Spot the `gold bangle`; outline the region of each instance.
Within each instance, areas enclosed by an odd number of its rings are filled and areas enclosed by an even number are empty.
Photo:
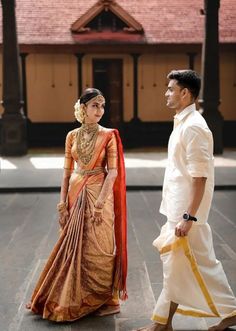
[[[102,212],[102,208],[94,207],[94,211],[97,212]]]

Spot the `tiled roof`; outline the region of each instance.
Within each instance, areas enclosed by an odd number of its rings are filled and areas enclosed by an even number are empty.
[[[163,0],[118,0],[116,1],[144,27],[146,42],[151,44],[168,43],[201,43],[203,38],[204,22],[204,16],[200,14],[200,10],[204,5],[204,0],[173,0],[169,1]],[[20,44],[74,44],[75,42],[72,37],[70,28],[73,23],[93,5],[98,1],[96,0],[72,0],[68,1],[64,0],[16,0],[16,9],[18,33],[18,40]],[[236,43],[236,0],[221,0],[220,15],[220,41],[226,43]],[[0,16],[0,25],[2,25],[2,20]]]

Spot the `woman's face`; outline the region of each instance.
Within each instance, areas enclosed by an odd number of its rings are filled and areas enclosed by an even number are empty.
[[[85,108],[86,115],[85,118],[85,123],[87,124],[98,123],[102,117],[104,113],[105,101],[105,99],[101,96],[97,96],[99,97],[94,98],[86,103]]]

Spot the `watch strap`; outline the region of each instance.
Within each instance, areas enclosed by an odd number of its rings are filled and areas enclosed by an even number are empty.
[[[183,215],[183,219],[186,221],[192,221],[196,222],[197,220],[197,218],[191,215],[187,212],[186,211]]]

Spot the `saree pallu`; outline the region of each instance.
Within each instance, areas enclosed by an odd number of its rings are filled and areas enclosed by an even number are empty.
[[[107,198],[103,208],[103,219],[101,223],[95,223],[92,216],[94,205],[102,188],[106,175],[104,170],[96,174],[81,176],[75,173],[70,178],[68,197],[69,211],[69,219],[58,240],[38,281],[31,300],[31,310],[47,319],[57,321],[72,321],[80,318],[96,310],[110,300],[117,291],[126,291],[126,284],[127,262],[126,247],[122,247],[122,241],[118,242],[122,233],[126,228],[126,218],[121,219],[121,215],[126,216],[126,209],[121,210],[117,218],[115,214],[114,197],[116,197],[116,204],[125,199],[112,193]],[[100,144],[100,148],[92,161],[88,170],[96,169],[96,160],[104,147],[111,132],[105,134]],[[121,179],[122,155],[120,155],[116,185],[123,187],[125,178]],[[126,234],[124,234],[125,243],[126,246]],[[114,237],[118,232],[118,238]]]
[[[218,317],[225,318],[236,315],[236,300],[228,282],[221,264],[215,257],[211,230],[209,224],[193,224],[188,236],[176,238],[175,233],[175,229],[176,223],[168,221],[162,228],[160,235],[152,244],[159,250],[163,266],[163,289],[158,299],[151,319],[161,324],[167,324],[171,302],[178,304],[177,313],[195,317]]]

